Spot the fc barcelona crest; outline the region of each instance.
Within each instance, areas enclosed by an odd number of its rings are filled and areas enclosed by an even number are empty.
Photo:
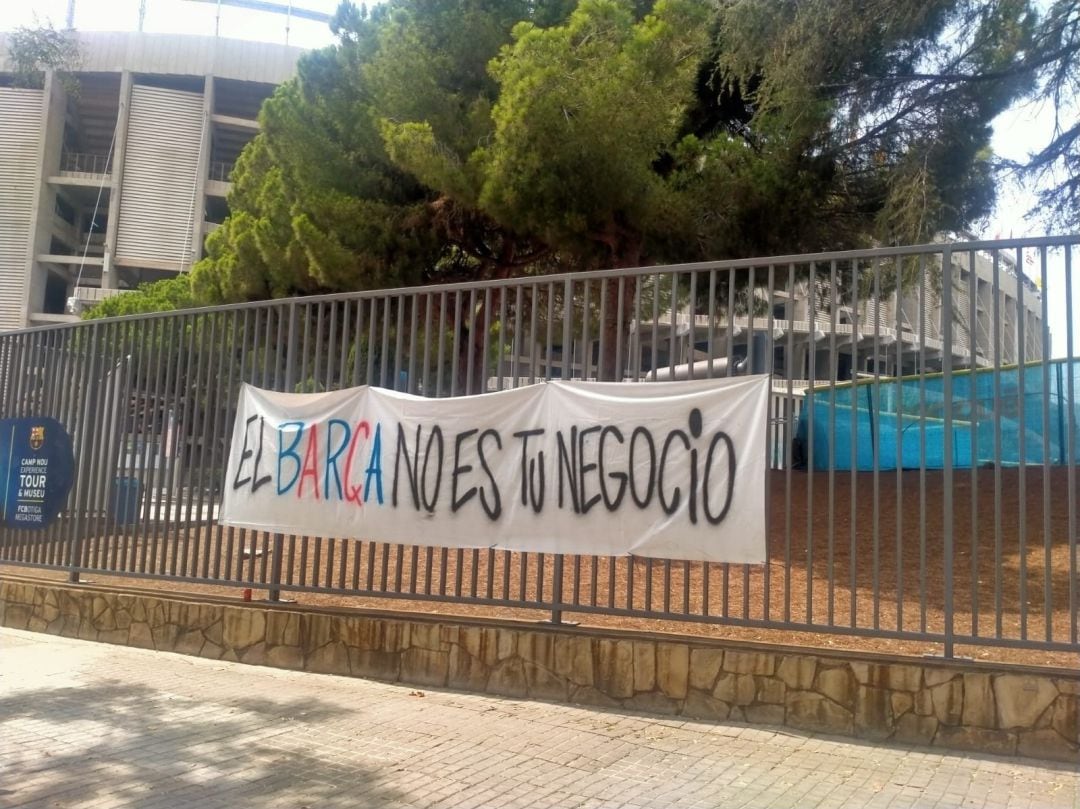
[[[32,426],[30,432],[29,445],[34,450],[38,450],[44,445],[45,439],[45,428],[42,424],[41,426]]]

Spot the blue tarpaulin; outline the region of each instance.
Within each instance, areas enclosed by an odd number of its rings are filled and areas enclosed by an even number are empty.
[[[808,389],[796,432],[797,456],[805,458],[812,469],[865,470],[880,469],[943,468],[946,440],[952,443],[953,466],[1041,464],[1065,464],[1069,459],[1069,437],[1073,444],[1072,459],[1080,459],[1080,414],[1074,398],[1080,394],[1080,361],[1053,360],[1044,365],[1040,362],[1005,368],[955,372],[952,376],[952,395],[947,403],[944,394],[944,376],[939,374],[861,381]],[[946,432],[946,413],[951,417],[950,431]]]

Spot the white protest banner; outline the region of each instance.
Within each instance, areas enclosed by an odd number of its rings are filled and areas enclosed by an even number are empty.
[[[766,557],[765,527],[766,441],[769,383],[767,375],[665,383],[548,382],[503,392],[436,400],[368,386],[318,394],[275,393],[244,385],[235,421],[220,519],[223,524],[288,534],[365,539],[412,544],[606,556],[631,554],[644,557],[760,564]]]

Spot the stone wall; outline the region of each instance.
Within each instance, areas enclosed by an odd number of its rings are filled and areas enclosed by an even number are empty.
[[[751,645],[695,638],[391,613],[362,613],[165,596],[153,593],[0,579],[0,626],[248,663],[517,697],[527,697],[705,719],[746,721],[879,740],[1070,761],[1080,761],[1080,673],[1021,667]]]

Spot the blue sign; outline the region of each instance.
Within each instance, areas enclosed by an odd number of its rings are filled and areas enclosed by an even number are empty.
[[[13,528],[41,529],[49,525],[63,508],[73,483],[74,458],[71,439],[59,421],[51,418],[33,418],[0,419],[0,497],[0,522],[4,527]]]

